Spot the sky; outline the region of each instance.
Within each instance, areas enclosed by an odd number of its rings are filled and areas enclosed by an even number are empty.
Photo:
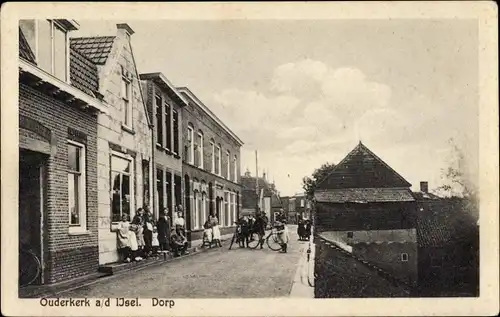
[[[116,33],[116,23],[128,23],[135,32],[132,36],[134,55],[140,73],[161,72],[176,86],[186,86],[204,102],[245,143],[241,150],[241,171],[248,169],[255,176],[255,150],[258,150],[260,175],[265,170],[269,180],[274,181],[282,195],[290,195],[302,191],[301,180],[326,162],[337,163],[361,141],[413,185],[413,190],[418,190],[420,181],[428,181],[431,190],[443,183],[441,170],[454,162],[449,141],[451,137],[465,155],[466,173],[472,180],[477,177],[478,143],[478,23],[473,20],[411,20],[407,19],[365,20],[239,20],[211,21],[164,20],[152,21],[79,21],[81,28],[70,36],[112,35]]]

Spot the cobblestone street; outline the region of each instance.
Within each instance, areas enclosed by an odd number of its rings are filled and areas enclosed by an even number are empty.
[[[250,298],[285,297],[289,295],[293,279],[299,262],[300,250],[307,246],[306,242],[297,242],[296,226],[290,226],[290,235],[289,252],[285,254],[272,251],[265,244],[263,250],[241,249],[237,246],[229,250],[226,242],[223,248],[212,250],[161,265],[140,270],[127,272],[72,291],[61,294],[62,297],[127,297],[204,298],[223,298],[236,297]]]

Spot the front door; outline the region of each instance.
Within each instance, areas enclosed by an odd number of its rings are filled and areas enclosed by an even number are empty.
[[[44,169],[45,156],[38,153],[26,150],[21,150],[19,154],[19,248],[31,251],[36,255],[42,264],[41,273],[34,284],[41,284],[43,279],[43,261],[42,238],[42,224]],[[23,264],[20,257],[19,265],[21,270]]]

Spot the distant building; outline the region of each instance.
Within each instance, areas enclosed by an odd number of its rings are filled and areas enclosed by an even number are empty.
[[[328,177],[318,184],[315,194],[316,203],[315,222],[315,231],[351,248],[353,254],[380,267],[401,280],[415,285],[417,278],[417,238],[415,218],[416,204],[408,182],[360,142],[332,171]]]
[[[292,202],[292,204],[289,204],[289,212],[293,213],[295,217],[295,223],[300,219],[311,219],[312,203],[302,191],[289,198],[289,202]]]
[[[243,186],[242,195],[242,210],[244,215],[254,214],[258,207],[259,209],[265,213],[271,222],[275,221],[276,215],[280,212],[283,207],[281,199],[275,185],[268,181],[265,173],[258,180],[259,192],[258,196],[256,192],[257,181],[256,177],[252,176],[248,170],[241,178],[241,182]]]

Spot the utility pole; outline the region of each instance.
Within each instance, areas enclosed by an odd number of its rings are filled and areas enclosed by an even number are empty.
[[[257,199],[256,200],[256,215],[259,211],[259,202],[260,198],[259,189],[259,182],[258,165],[258,154],[257,150],[255,150],[255,154],[256,172],[256,186],[255,190]]]

